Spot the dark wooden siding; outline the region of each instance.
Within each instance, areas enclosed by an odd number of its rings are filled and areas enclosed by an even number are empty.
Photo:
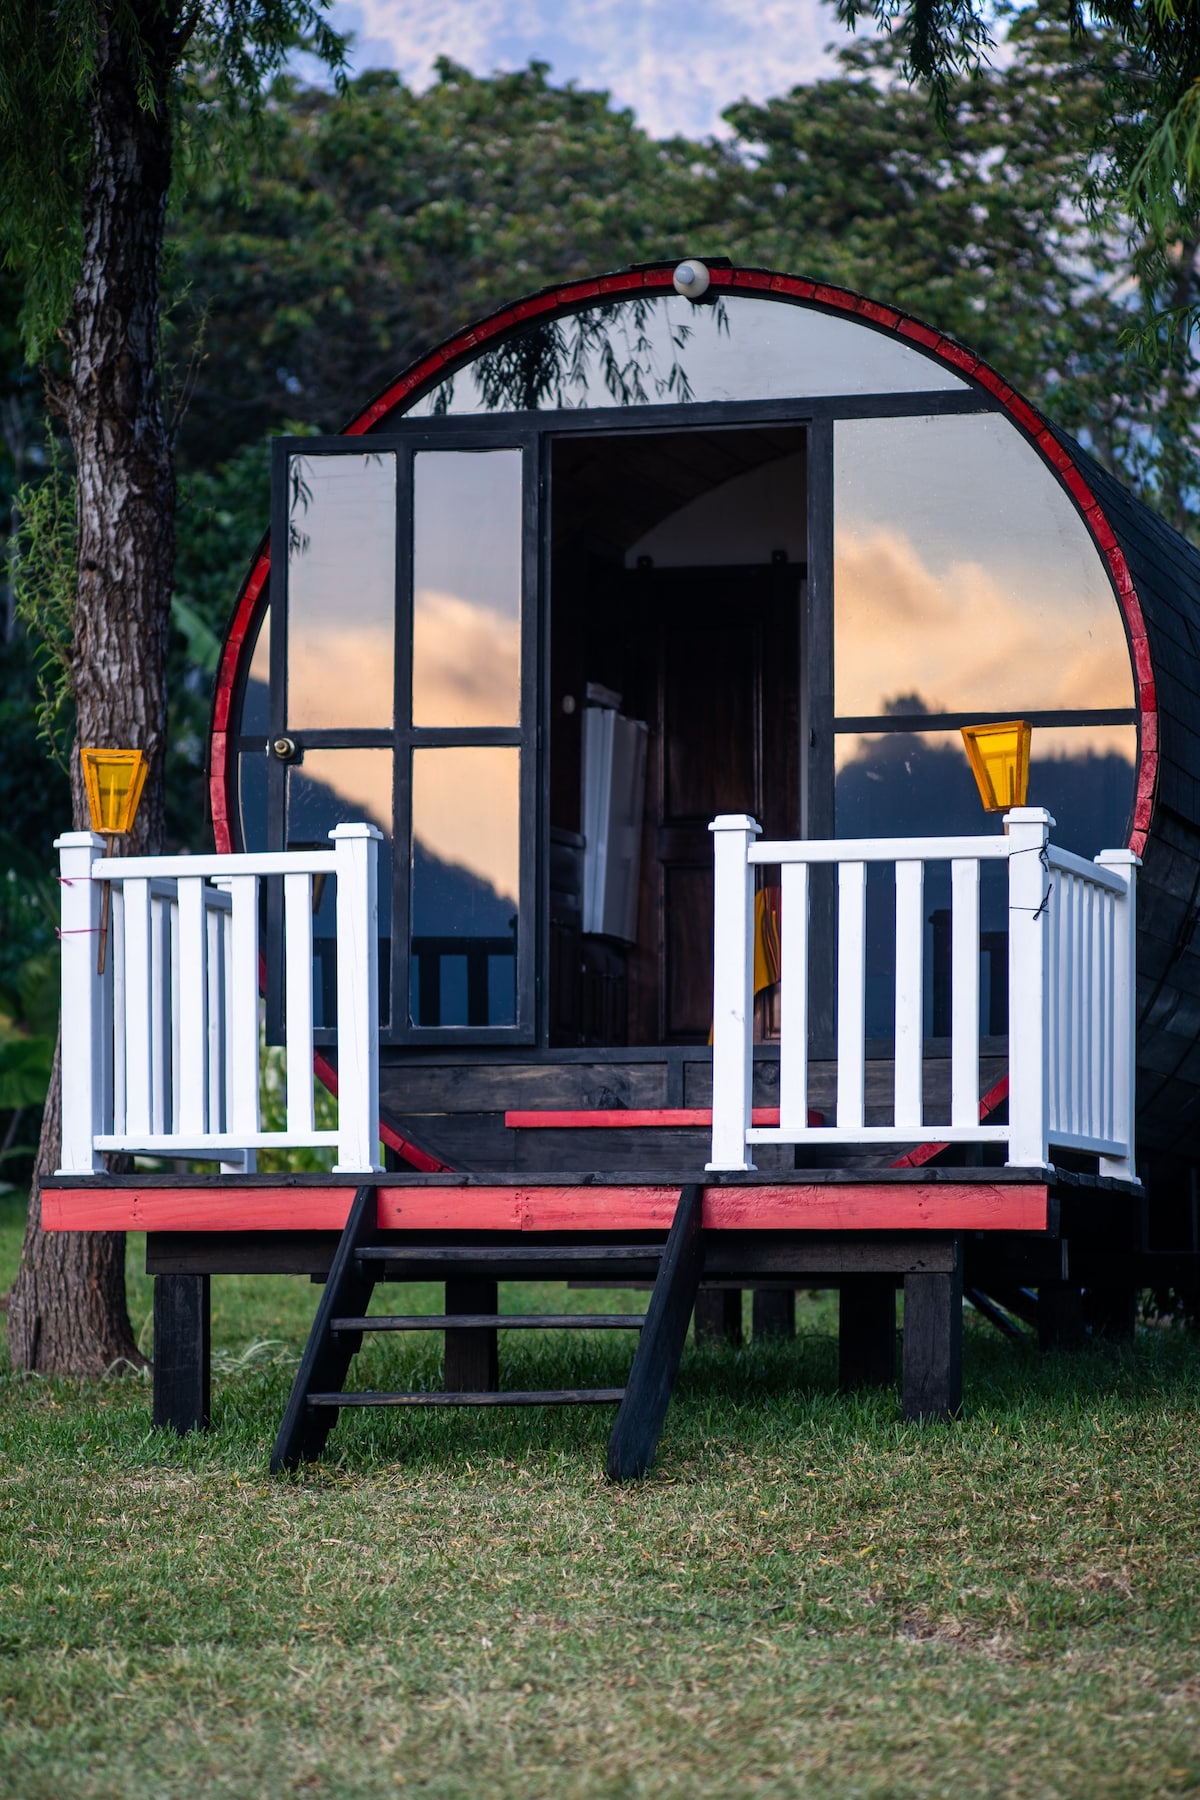
[[[1141,725],[1158,733],[1158,776],[1138,881],[1138,1150],[1172,1152],[1200,1162],[1200,858],[1200,552],[1108,474],[1073,441],[1059,434],[1099,501],[1128,563],[1145,621],[1157,700],[1157,718]]]

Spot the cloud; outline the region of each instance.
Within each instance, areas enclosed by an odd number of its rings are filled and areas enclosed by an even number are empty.
[[[917,692],[932,710],[995,712],[1132,706],[1133,694],[1129,657],[1115,601],[1106,592],[1104,613],[1063,606],[1061,595],[1031,581],[1009,588],[975,560],[952,561],[941,575],[932,573],[906,534],[891,528],[873,532],[838,532],[836,543],[836,588],[838,599],[836,710],[843,715],[874,714],[895,697]]]
[[[655,136],[678,132],[699,135],[721,130],[720,111],[744,96],[762,100],[832,68],[826,44],[839,36],[839,28],[826,7],[794,0],[696,0],[685,8],[669,0],[339,0],[331,12],[334,25],[356,32],[354,67],[393,67],[417,88],[429,84],[436,56],[446,53],[478,74],[525,65],[533,57],[550,63],[555,81],[611,91],[615,106],[633,108],[640,123]]]

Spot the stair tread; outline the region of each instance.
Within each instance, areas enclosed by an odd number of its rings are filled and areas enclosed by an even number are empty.
[[[644,1322],[644,1314],[485,1314],[387,1315],[335,1318],[329,1322],[331,1331],[391,1331],[469,1329],[640,1329]]]
[[[536,1244],[457,1246],[390,1244],[377,1243],[360,1247],[355,1253],[359,1261],[386,1261],[429,1262],[449,1266],[465,1261],[501,1264],[508,1262],[541,1262],[550,1263],[642,1261],[662,1258],[665,1246],[659,1243],[614,1245],[540,1245]]]
[[[306,1397],[308,1406],[314,1408],[405,1406],[499,1406],[621,1403],[625,1389],[456,1392],[434,1391],[342,1391],[327,1393],[311,1393]]]

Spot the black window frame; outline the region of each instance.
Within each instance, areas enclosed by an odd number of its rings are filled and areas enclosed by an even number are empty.
[[[1005,413],[992,395],[970,383],[959,389],[916,390],[898,393],[451,414],[401,418],[360,434],[289,437],[273,440],[271,542],[278,548],[259,618],[271,607],[270,738],[290,735],[300,748],[390,748],[394,756],[392,842],[409,853],[392,857],[392,952],[388,977],[389,1023],[380,1029],[382,1044],[446,1049],[544,1045],[548,1040],[548,772],[551,597],[548,591],[551,518],[550,463],[553,440],[570,436],[627,436],[786,423],[806,431],[808,444],[808,567],[801,629],[800,836],[834,836],[834,738],[867,732],[951,728],[963,722],[957,714],[835,717],[833,702],[834,610],[834,427],[839,420]],[[483,451],[504,448],[522,451],[521,725],[480,729],[416,727],[396,709],[391,729],[288,730],[284,714],[287,646],[287,462],[292,455],[359,455],[375,450],[397,455],[397,595],[404,597],[407,629],[397,606],[395,695],[411,695],[413,458],[423,450]],[[511,1026],[420,1026],[409,1023],[408,954],[411,907],[411,758],[414,748],[473,744],[515,745],[520,751],[520,882],[515,1023]],[[286,763],[272,755],[267,744],[268,847],[284,848]],[[1136,707],[1031,715],[1037,725],[1138,723]],[[279,954],[280,898],[269,883],[267,954]],[[280,1036],[280,983],[268,982],[268,1037]],[[263,753],[262,739],[239,731],[236,750]],[[335,1030],[318,1030],[317,1043],[335,1043]]]

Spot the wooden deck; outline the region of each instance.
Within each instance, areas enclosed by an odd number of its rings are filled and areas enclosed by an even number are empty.
[[[697,1180],[696,1169],[680,1173],[590,1177],[573,1174],[527,1176],[515,1182],[493,1174],[334,1176],[112,1176],[52,1178],[42,1189],[43,1226],[49,1230],[130,1230],[154,1233],[323,1233],[343,1230],[354,1193],[364,1182],[377,1190],[379,1229],[434,1232],[596,1233],[667,1230],[682,1188]],[[1048,1221],[1048,1188],[1044,1176],[1008,1169],[956,1170],[905,1168],[875,1171],[867,1179],[853,1171],[796,1171],[764,1180],[752,1174],[703,1178],[702,1227],[706,1232],[1044,1232]]]

